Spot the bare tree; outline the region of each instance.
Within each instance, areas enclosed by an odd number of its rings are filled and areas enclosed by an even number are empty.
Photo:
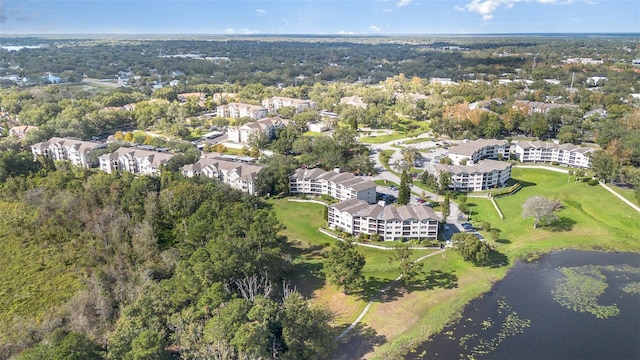
[[[272,290],[272,285],[266,276],[258,275],[255,274],[251,276],[246,276],[240,279],[233,279],[232,282],[237,288],[244,299],[254,302],[256,297],[261,289],[264,297],[269,297]]]
[[[557,218],[553,212],[561,207],[561,203],[557,200],[547,198],[543,196],[534,196],[529,198],[522,204],[523,212],[523,218],[534,217],[534,230],[540,222],[548,222]]]

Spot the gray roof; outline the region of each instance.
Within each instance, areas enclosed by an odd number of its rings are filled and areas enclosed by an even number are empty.
[[[431,220],[438,221],[438,218],[432,208],[422,205],[414,205],[392,206],[394,205],[383,206],[376,204],[368,204],[366,201],[354,198],[337,203],[330,206],[342,212],[347,212],[355,217],[364,217],[373,218],[386,221],[393,220],[401,221],[412,220]]]
[[[570,143],[558,144],[552,142],[534,141],[531,142],[527,141],[520,141],[516,143],[516,146],[525,149],[553,149],[574,152],[584,153],[593,152],[594,150],[593,148],[583,147],[576,145]]]
[[[513,166],[507,162],[486,159],[476,164],[470,165],[448,165],[438,164],[434,166],[436,170],[448,172],[454,174],[476,174],[487,173],[498,170],[501,171],[505,170]]]
[[[376,185],[373,181],[364,179],[364,178],[354,176],[353,174],[346,172],[337,173],[332,171],[326,171],[319,168],[312,169],[296,169],[290,178],[317,180],[325,180],[358,191],[376,187]]]
[[[501,146],[508,145],[508,142],[504,140],[490,139],[479,139],[474,141],[464,142],[459,144],[455,146],[450,148],[448,152],[451,154],[458,154],[462,155],[471,156],[476,152],[480,150],[485,147],[494,146]]]

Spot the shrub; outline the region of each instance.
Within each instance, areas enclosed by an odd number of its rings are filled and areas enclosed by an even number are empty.
[[[588,181],[588,185],[593,186],[595,186],[599,184],[599,183],[597,179],[591,179]]]
[[[551,164],[555,166],[558,166],[560,164],[556,161],[552,161]]]

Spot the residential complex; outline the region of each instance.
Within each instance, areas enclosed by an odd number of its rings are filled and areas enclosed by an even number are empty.
[[[511,144],[504,140],[488,139],[480,139],[472,141],[464,142],[452,147],[448,151],[448,155],[454,164],[459,165],[464,162],[465,158],[467,164],[472,164],[484,159],[499,159],[501,158],[508,159],[510,154]]]
[[[159,175],[161,171],[161,167],[167,164],[174,154],[137,148],[132,148],[122,147],[112,153],[103,155],[98,158],[101,170],[110,174],[115,172],[124,171],[139,175]]]
[[[31,146],[31,150],[35,157],[39,155],[43,156],[45,158],[55,160],[68,160],[75,166],[89,168],[93,165],[89,155],[92,151],[106,147],[106,145],[99,143],[67,138],[53,137],[47,141],[35,144]]]
[[[449,188],[458,191],[481,191],[503,186],[507,183],[510,178],[512,165],[507,162],[498,161],[487,159],[478,163],[470,165],[447,165],[439,164],[435,165],[435,175],[438,179],[442,173],[447,173],[451,174],[451,183]]]
[[[220,117],[236,118],[247,117],[257,120],[264,118],[267,114],[267,109],[261,106],[232,102],[225,105],[221,105],[216,108],[217,116]]]
[[[286,107],[290,107],[294,108],[295,113],[300,113],[308,109],[317,109],[317,103],[310,100],[305,100],[292,98],[280,97],[275,96],[273,97],[262,101],[262,105],[267,109],[269,113],[273,113],[281,108]]]
[[[209,154],[202,157],[195,164],[186,165],[182,167],[182,174],[186,177],[205,176],[219,181],[228,185],[232,188],[254,195],[257,193],[255,186],[255,179],[263,167],[256,165],[230,161],[218,158],[216,153],[214,156]]]
[[[300,194],[313,195],[317,196],[324,195],[328,195],[338,200],[359,199],[371,204],[376,203],[376,184],[372,181],[357,177],[350,173],[342,173],[335,171],[331,172],[317,168],[312,169],[298,169],[289,177],[289,191],[291,195]]]
[[[267,137],[272,138],[274,137],[276,129],[285,127],[289,122],[289,120],[278,117],[271,117],[269,118],[265,118],[257,121],[244,124],[240,126],[229,126],[227,133],[228,140],[233,142],[246,144],[250,142],[252,136],[257,135],[260,133],[264,133]]]
[[[436,240],[438,233],[438,219],[432,208],[423,205],[383,206],[376,204],[370,204],[364,200],[353,198],[329,206],[328,213],[329,228],[341,230],[353,235],[364,234],[377,235],[385,241],[417,239],[425,239]]]
[[[562,144],[558,144],[549,142],[535,141],[531,142],[523,141],[515,143],[515,153],[517,158],[522,162],[557,162],[564,165],[575,167],[586,168],[590,168],[590,159],[589,154],[595,151],[593,148],[585,147],[581,147],[570,143]]]
[[[523,100],[516,100],[513,104],[513,108],[518,110],[525,111],[529,114],[536,113],[548,113],[550,110],[560,108],[578,108],[577,105],[566,104],[546,103],[533,101]]]

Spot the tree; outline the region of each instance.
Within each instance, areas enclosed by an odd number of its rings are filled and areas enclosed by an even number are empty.
[[[450,214],[450,199],[448,195],[446,196],[445,196],[443,201],[442,204],[441,210],[442,214],[442,219],[440,220],[444,223],[448,222],[447,221],[447,219]]]
[[[416,148],[412,146],[407,146],[401,150],[401,155],[402,153],[404,160],[410,165],[408,166],[413,166],[413,165],[415,161],[420,155],[420,154]]]
[[[611,154],[601,150],[599,150],[592,153],[590,159],[591,169],[593,172],[595,177],[605,183],[612,181],[618,178],[620,171],[620,166],[616,162]]]
[[[365,256],[359,253],[353,243],[344,241],[338,241],[328,254],[326,262],[324,264],[325,272],[329,279],[330,283],[343,287],[345,293],[357,290],[362,285],[364,278],[362,274],[362,270],[365,264]]]
[[[407,171],[403,170],[401,177],[401,181],[399,189],[398,198],[398,204],[403,205],[408,205],[410,198],[410,186],[411,178]]]
[[[558,200],[554,200],[541,196],[529,197],[522,205],[523,211],[523,218],[534,217],[534,222],[533,229],[537,228],[538,224],[543,223],[547,223],[555,219],[554,211],[560,208],[561,204]]]
[[[396,244],[393,256],[389,258],[389,264],[395,261],[399,262],[399,268],[401,272],[402,280],[405,286],[409,286],[410,282],[419,274],[422,273],[423,263],[417,263],[411,260],[412,252],[409,247],[403,244]]]
[[[287,351],[285,356],[289,359],[314,359],[326,356],[332,351],[335,345],[333,332],[329,324],[333,317],[327,309],[314,305],[305,299],[297,292],[293,292],[285,298],[281,317],[282,335]]]
[[[142,331],[137,337],[133,339],[131,346],[131,350],[125,355],[125,359],[136,360],[150,359],[159,360],[166,360],[171,359],[170,354],[165,349],[165,342],[161,335],[155,330],[148,329]]]
[[[477,265],[485,264],[490,259],[490,249],[487,243],[479,240],[477,236],[472,233],[464,232],[454,234],[452,238],[452,242],[455,249],[462,255],[464,260],[472,262]]]
[[[446,171],[439,171],[437,178],[438,178],[437,183],[437,187],[436,192],[440,195],[442,195],[448,191],[450,186],[452,182],[452,174]]]
[[[86,337],[85,335],[77,333],[68,333],[56,348],[53,353],[53,360],[96,360],[103,359],[102,352],[100,346]]]

